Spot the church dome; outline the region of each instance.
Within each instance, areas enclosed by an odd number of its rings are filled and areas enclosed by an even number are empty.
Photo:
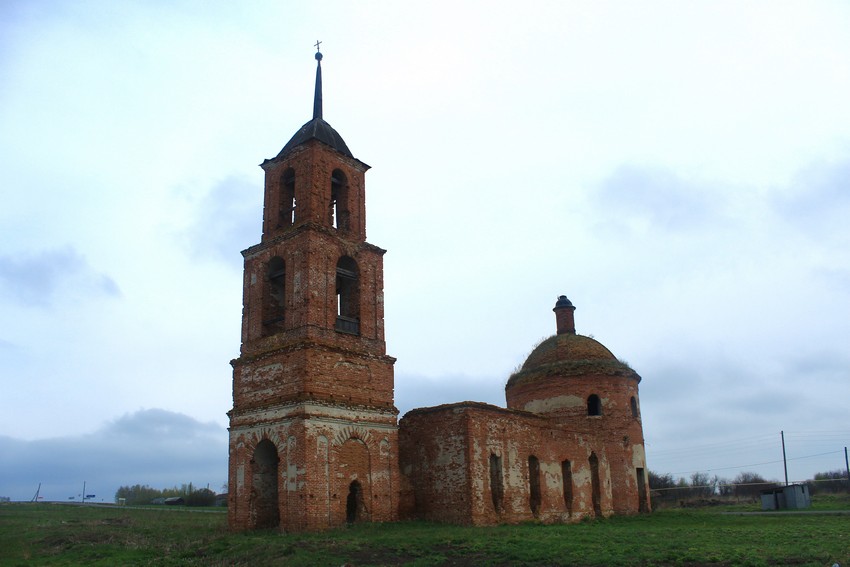
[[[600,360],[616,360],[615,356],[604,346],[592,338],[576,334],[562,334],[552,336],[542,342],[530,353],[522,367],[523,370],[531,369],[552,363]]]
[[[506,390],[522,385],[553,378],[561,378],[599,376],[619,376],[640,381],[640,376],[626,364],[618,360],[604,345],[592,338],[575,333],[573,313],[576,309],[565,296],[560,296],[555,308],[558,333],[548,338],[535,347],[518,371],[512,374],[507,383]]]
[[[564,377],[594,375],[618,375],[635,378],[639,381],[640,377],[627,365],[620,361],[603,345],[590,337],[574,334],[562,334],[552,336],[540,343],[530,354],[520,369],[511,376],[505,389],[551,376]]]

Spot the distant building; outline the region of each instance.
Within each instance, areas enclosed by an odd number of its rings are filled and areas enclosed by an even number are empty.
[[[370,167],[354,157],[339,134],[322,117],[321,56],[318,52],[313,118],[297,131],[276,157],[263,162],[265,180],[262,242],[244,251],[242,344],[239,358],[233,360],[233,408],[230,412],[229,519],[231,530],[278,527],[286,531],[317,530],[352,522],[419,518],[468,524],[487,524],[533,520],[556,522],[650,510],[638,391],[640,376],[594,339],[575,334],[574,305],[563,295],[555,305],[557,334],[540,344],[506,385],[507,409],[473,401],[412,410],[399,422],[393,398],[393,358],[386,354],[384,335],[383,250],[365,241],[365,173]]]

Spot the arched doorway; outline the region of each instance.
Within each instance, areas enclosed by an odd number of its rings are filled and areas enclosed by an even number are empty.
[[[372,497],[370,454],[368,446],[359,438],[350,438],[338,448],[336,456],[337,470],[339,475],[338,479],[339,508],[337,508],[337,524],[372,521]]]
[[[363,519],[365,510],[363,498],[363,489],[361,483],[357,480],[353,480],[349,486],[349,490],[346,502],[346,519],[347,523],[354,523]]]
[[[277,528],[280,522],[278,492],[278,469],[279,459],[276,447],[270,440],[264,439],[256,447],[252,461],[253,465],[253,470],[251,496],[251,515],[254,528]]]

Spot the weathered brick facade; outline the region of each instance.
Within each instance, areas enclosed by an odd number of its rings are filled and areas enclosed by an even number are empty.
[[[366,242],[364,176],[368,166],[352,157],[340,136],[321,118],[320,69],[317,73],[317,112],[274,159],[264,161],[265,189],[262,242],[244,251],[242,346],[239,359],[234,360],[233,407],[230,414],[229,523],[233,530],[278,526],[286,530],[315,530],[361,520],[390,521],[398,518],[399,494],[397,411],[393,404],[393,358],[386,355],[383,322],[383,250]]]
[[[414,497],[413,515],[430,520],[477,524],[507,523],[534,520],[549,522],[573,521],[583,517],[636,513],[650,510],[643,440],[638,401],[639,376],[595,340],[575,334],[571,305],[563,295],[556,306],[558,333],[536,347],[520,370],[510,377],[506,387],[507,409],[472,401],[409,411],[400,422],[401,474],[409,480]]]
[[[393,359],[384,351],[383,250],[365,241],[365,174],[368,166],[353,157],[341,137],[321,117],[321,70],[318,66],[314,118],[302,127],[274,159],[264,161],[265,181],[262,242],[244,251],[242,346],[233,366],[233,406],[230,415],[229,520],[231,529],[279,528],[287,531],[318,530],[357,521],[389,521],[413,517],[460,523],[487,524],[537,519],[548,522],[570,521],[586,516],[649,510],[647,482],[638,400],[639,376],[595,340],[575,334],[572,304],[562,296],[555,308],[558,334],[540,344],[506,386],[507,409],[474,402],[411,410],[399,423],[393,397]]]

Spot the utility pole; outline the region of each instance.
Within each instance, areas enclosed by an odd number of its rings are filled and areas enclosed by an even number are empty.
[[[83,489],[82,494],[82,502],[84,505],[86,498],[86,481],[84,481]]]
[[[783,456],[783,461],[785,481],[785,485],[788,486],[788,479],[787,466],[786,453],[784,435],[784,429],[781,433],[782,450]]]
[[[850,492],[850,462],[848,462],[848,448],[845,446],[844,450],[845,454],[845,465],[848,477],[848,492]]]

